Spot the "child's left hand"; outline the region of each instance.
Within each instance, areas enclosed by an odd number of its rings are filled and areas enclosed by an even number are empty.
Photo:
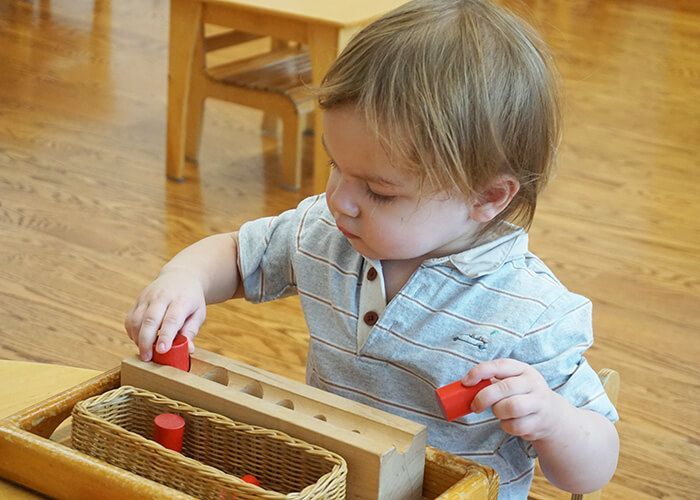
[[[489,386],[479,391],[472,403],[472,410],[478,414],[491,407],[494,414],[500,421],[502,429],[506,432],[532,442],[546,438],[555,433],[558,424],[565,416],[570,405],[566,400],[550,389],[541,374],[528,364],[512,359],[497,359],[481,363],[470,370],[462,380],[463,384],[468,386],[476,384],[481,380],[497,379]]]

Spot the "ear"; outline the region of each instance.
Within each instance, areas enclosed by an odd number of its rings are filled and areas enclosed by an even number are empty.
[[[507,174],[503,174],[493,179],[477,197],[472,204],[470,216],[472,220],[482,223],[489,222],[505,209],[510,203],[519,190],[520,186],[519,182],[514,176]]]

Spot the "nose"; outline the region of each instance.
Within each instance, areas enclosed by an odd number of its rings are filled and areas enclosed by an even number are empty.
[[[332,172],[328,182],[326,192],[327,202],[331,210],[334,215],[339,214],[354,218],[358,217],[360,213],[353,187],[349,181],[343,179],[341,175],[336,172]]]

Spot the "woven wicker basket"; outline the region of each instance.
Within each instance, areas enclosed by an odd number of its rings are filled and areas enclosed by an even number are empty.
[[[199,409],[148,391],[129,386],[122,387],[77,403],[73,409],[72,445],[75,449],[142,476],[199,498],[276,499],[282,498],[309,499],[345,499],[347,467],[342,457],[317,446],[306,443],[280,432],[237,422],[218,414]],[[177,413],[186,420],[186,428],[182,453],[173,452],[150,440],[154,417],[161,413]],[[262,483],[260,487],[243,482],[239,477],[252,473]]]

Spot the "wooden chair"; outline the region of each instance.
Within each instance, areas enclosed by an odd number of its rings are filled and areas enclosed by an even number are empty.
[[[211,67],[207,67],[206,54],[219,49],[248,44],[266,37],[231,30],[209,36],[205,35],[203,24],[198,31],[190,77],[190,90],[188,104],[186,138],[186,160],[197,165],[201,139],[204,104],[207,98],[219,99],[265,111],[263,127],[276,132],[277,117],[282,124],[281,184],[286,188],[297,190],[301,183],[301,163],[302,141],[306,115],[314,110],[314,98],[306,89],[311,80],[311,64],[308,51],[300,45],[278,40],[271,41],[269,51],[255,54]]]
[[[606,368],[604,368],[597,372],[606,393],[611,402],[615,405],[617,402],[620,386],[620,374],[614,370]],[[602,497],[602,490],[597,491],[584,494],[571,494],[571,500],[600,500]],[[535,494],[528,497],[531,500],[542,500],[545,498]],[[536,474],[541,474],[538,464],[536,471]]]

